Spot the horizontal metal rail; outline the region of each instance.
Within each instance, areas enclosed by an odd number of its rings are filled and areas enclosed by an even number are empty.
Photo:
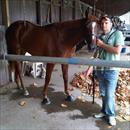
[[[38,62],[50,63],[65,64],[69,64],[84,65],[98,66],[109,67],[113,67],[126,68],[130,68],[130,60],[126,61],[109,61],[97,59],[90,59],[74,58],[69,58],[53,57],[37,56],[32,56],[18,55],[14,55],[9,54],[5,55],[0,55],[0,59],[2,60],[17,61],[23,61]]]

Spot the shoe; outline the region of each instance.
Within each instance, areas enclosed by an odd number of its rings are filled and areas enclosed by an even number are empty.
[[[94,117],[98,119],[102,118],[106,116],[105,114],[101,112],[101,113],[94,115]]]
[[[114,116],[110,116],[109,119],[109,123],[111,126],[115,126],[116,124],[116,120]]]

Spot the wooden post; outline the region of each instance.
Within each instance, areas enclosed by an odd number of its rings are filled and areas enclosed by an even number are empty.
[[[9,81],[8,65],[8,62],[5,60],[0,60],[0,85],[4,85],[8,83]],[[5,37],[5,26],[0,26],[0,54],[7,54],[7,51]]]
[[[60,9],[59,14],[59,21],[62,22],[63,20],[63,0],[61,0],[60,7],[59,11]]]
[[[41,0],[37,0],[39,1],[36,1],[36,16],[37,24],[42,25],[41,14]]]
[[[49,22],[52,23],[52,12],[53,0],[51,0],[50,3],[50,11],[49,18]]]
[[[9,0],[2,0],[2,24],[6,26],[9,26],[10,25],[10,21],[9,8]]]
[[[72,19],[75,19],[76,11],[75,12],[76,8],[76,1],[73,1],[73,5],[72,12]]]

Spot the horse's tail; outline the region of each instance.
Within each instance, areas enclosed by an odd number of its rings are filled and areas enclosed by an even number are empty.
[[[18,31],[18,24],[17,23],[19,22],[15,22],[13,23],[6,29],[5,36],[7,47],[7,53],[10,54],[17,54],[17,48],[19,41],[19,34],[17,33]],[[12,74],[12,72],[15,72],[15,61],[8,61],[9,67],[10,77]]]
[[[7,47],[7,54],[11,54],[11,47],[10,43],[11,41],[11,35],[10,37],[11,32],[10,25],[6,30],[5,34],[5,38]],[[12,76],[12,73],[14,69],[14,62],[10,61],[8,61],[9,77],[11,81],[13,80],[11,74]]]
[[[14,23],[12,24],[6,29],[5,36],[7,47],[7,53],[9,54],[13,54],[13,50],[12,47],[13,49],[14,39],[16,40],[15,36],[16,38],[16,30],[14,26],[15,24]]]
[[[22,49],[21,44],[21,40],[25,32],[26,25],[24,21],[17,21],[13,23],[6,29],[5,36],[7,47],[7,53],[10,54],[14,54],[18,55],[16,54],[21,54],[21,47]],[[9,61],[9,68],[10,72],[15,71],[16,66],[14,65],[16,65],[16,61]]]

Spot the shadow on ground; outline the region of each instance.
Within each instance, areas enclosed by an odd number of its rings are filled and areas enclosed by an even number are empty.
[[[38,104],[41,105],[41,109],[44,109],[47,113],[49,117],[49,114],[60,112],[67,112],[77,110],[79,110],[82,114],[75,113],[75,114],[69,116],[69,119],[72,120],[80,119],[84,119],[92,117],[94,113],[98,113],[100,110],[100,105],[95,102],[93,105],[92,102],[86,101],[87,102],[82,102],[82,101],[78,99],[74,100],[76,101],[70,102],[65,101],[65,97],[66,97],[64,93],[62,92],[58,92],[56,91],[50,86],[48,90],[48,95],[51,101],[51,104],[47,105],[44,105]],[[94,119],[96,123],[96,126],[102,130],[127,130],[129,128],[130,124],[130,122],[128,122],[120,123],[118,120],[116,126],[112,127],[107,124],[106,119],[96,120]],[[31,86],[27,88],[30,94],[27,98],[32,98],[36,99],[36,98],[41,100],[42,102],[42,93],[43,87],[35,87]],[[11,94],[10,99],[11,100],[17,100],[25,98],[26,97],[22,95],[21,91],[16,91],[16,92]],[[64,104],[68,106],[66,107],[61,107],[61,104]]]
[[[82,100],[76,99],[72,102],[65,101],[66,95],[62,92],[61,92],[53,91],[55,90],[51,87],[49,87],[48,92],[48,97],[50,98],[51,104],[47,105],[41,105],[41,108],[46,109],[46,111],[48,114],[58,112],[67,111],[71,111],[76,109],[81,111],[82,112],[84,116],[82,117],[70,117],[73,118],[87,118],[92,115],[92,113],[98,112],[100,110],[100,106],[97,103],[93,104],[91,103],[93,102],[87,102],[89,101],[84,102],[80,101]],[[28,89],[30,95],[25,98],[39,98],[42,102],[43,95],[42,97],[42,93],[43,87],[35,87],[31,86],[26,88]],[[16,91],[16,92],[11,94],[10,99],[11,100],[18,100],[26,97],[24,96],[23,96],[21,91]],[[64,104],[68,106],[66,107],[61,107],[61,104]]]

